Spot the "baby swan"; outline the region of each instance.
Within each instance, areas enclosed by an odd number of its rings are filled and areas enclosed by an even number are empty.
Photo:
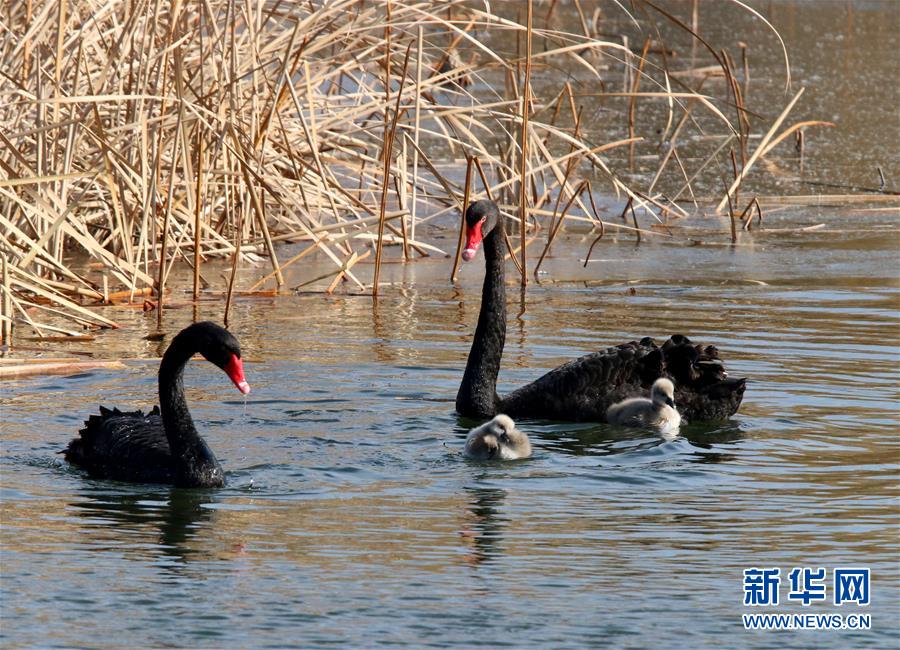
[[[532,452],[530,442],[526,434],[516,429],[514,421],[508,416],[501,414],[495,417],[490,421],[470,431],[467,438],[464,453],[468,458],[476,460],[512,460],[526,458],[530,456]]]
[[[652,427],[663,433],[671,433],[677,431],[681,421],[681,416],[675,408],[673,383],[668,378],[658,378],[651,387],[650,399],[640,397],[627,399],[609,407],[606,414],[607,422],[614,424],[643,427]]]

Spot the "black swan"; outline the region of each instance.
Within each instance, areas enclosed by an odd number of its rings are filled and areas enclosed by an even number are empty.
[[[532,451],[530,442],[526,434],[516,428],[513,420],[506,415],[500,414],[488,422],[470,431],[467,437],[463,455],[475,460],[512,460],[528,458]]]
[[[175,336],[162,358],[158,376],[160,405],[146,415],[140,411],[126,412],[100,407],[100,415],[92,415],[85,421],[85,426],[62,453],[68,462],[85,468],[92,477],[130,482],[172,484],[182,487],[219,487],[225,484],[224,472],[215,456],[195,428],[185,400],[183,385],[183,370],[188,360],[197,352],[224,371],[243,394],[250,393],[250,386],[245,380],[239,344],[235,337],[223,328],[211,322],[200,322],[187,327]]]
[[[690,422],[726,419],[737,411],[745,391],[746,379],[728,379],[716,347],[695,345],[685,336],[675,334],[660,347],[649,337],[584,356],[556,368],[537,380],[503,397],[496,395],[496,384],[506,333],[506,311],[504,253],[505,226],[496,204],[488,199],[471,203],[466,212],[466,245],[462,256],[467,262],[473,258],[483,243],[486,266],[480,313],[466,367],[456,400],[456,409],[460,415],[476,418],[488,418],[502,412],[514,417],[527,417],[573,421],[605,421],[608,407],[628,397],[645,395],[649,386],[660,376],[670,377],[677,383],[676,399],[680,413]]]
[[[659,378],[651,385],[650,398],[640,397],[630,398],[609,407],[606,413],[607,423],[623,425],[654,428],[663,433],[675,433],[680,426],[681,418],[675,406],[674,395],[674,384],[668,378]]]

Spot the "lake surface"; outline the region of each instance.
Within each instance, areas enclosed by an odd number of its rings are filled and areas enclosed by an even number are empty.
[[[900,459],[898,375],[900,364],[900,283],[897,209],[825,204],[769,211],[761,229],[741,233],[736,247],[726,243],[726,222],[709,217],[674,223],[671,240],[660,236],[636,246],[627,235],[600,241],[585,269],[580,265],[590,240],[571,236],[555,246],[540,285],[531,284],[523,304],[510,284],[509,329],[499,388],[505,393],[574,356],[651,334],[660,341],[676,331],[719,347],[732,375],[750,378],[743,406],[728,423],[692,424],[669,442],[652,433],[597,425],[520,420],[535,449],[533,459],[496,465],[470,462],[459,455],[470,421],[456,417],[453,403],[477,317],[483,268],[481,255],[450,285],[448,259],[385,265],[382,278],[392,283],[374,307],[370,297],[314,294],[239,299],[232,308],[232,329],[242,342],[252,394],[245,400],[209,363],[190,363],[185,378],[194,419],[228,473],[226,489],[186,490],[91,480],[56,455],[99,405],[148,409],[155,401],[157,364],[165,344],[144,339],[155,327],[155,314],[120,308],[107,310],[124,327],[83,343],[23,343],[19,356],[82,354],[126,361],[126,368],[0,383],[0,559],[2,563],[0,641],[4,647],[244,647],[413,645],[435,647],[495,646],[896,648],[900,634]],[[869,183],[874,162],[896,170],[896,147],[887,136],[873,143],[851,127],[824,142],[809,164],[820,180],[848,174],[849,182]],[[743,629],[741,614],[765,613],[870,614],[871,631],[748,632]],[[872,574],[871,606],[831,606],[834,567],[870,567]],[[743,569],[781,568],[781,606],[744,608]],[[827,568],[827,601],[805,607],[787,602],[788,572],[795,567]],[[853,29],[872,21],[888,25],[897,11],[881,3],[855,3]],[[773,3],[789,38],[816,40],[784,3]],[[192,321],[192,308],[168,311],[165,326],[170,335]],[[856,49],[836,87],[845,88],[865,58]],[[197,316],[221,321],[222,300],[203,301]],[[880,111],[897,107],[885,101],[859,129],[873,133]],[[847,94],[834,110],[850,114],[861,98]],[[817,56],[791,50],[801,71]],[[322,273],[309,264],[289,283]],[[832,14],[845,5],[825,3]]]
[[[897,435],[898,297],[894,216],[855,216],[852,234],[777,232],[777,220],[736,247],[610,243],[599,247],[586,271],[566,261],[577,253],[564,249],[549,263],[547,279],[571,277],[529,288],[524,314],[512,303],[500,391],[515,387],[574,355],[642,336],[682,332],[720,347],[733,375],[750,377],[744,405],[729,423],[687,426],[673,442],[651,433],[594,425],[520,421],[536,446],[533,459],[499,465],[468,462],[459,455],[468,425],[454,414],[453,402],[479,304],[481,260],[464,268],[457,288],[446,283],[447,262],[390,267],[401,286],[386,293],[375,308],[366,297],[309,295],[237,302],[233,329],[242,342],[253,391],[246,403],[218,371],[202,361],[189,365],[186,379],[194,417],[227,470],[229,487],[209,491],[126,485],[88,479],[55,456],[97,404],[147,408],[154,401],[156,360],[129,361],[127,369],[2,383],[3,640],[6,646],[175,646],[230,647],[347,644],[500,645],[771,646],[772,633],[742,631],[743,568],[792,567],[866,566],[872,569],[871,632],[793,632],[792,647],[895,647],[898,630],[898,439]],[[141,339],[156,327],[154,317],[116,311],[128,328],[100,334],[102,342],[69,345],[107,358],[156,356],[162,344]],[[192,318],[188,308],[170,312],[167,325],[174,332]],[[219,317],[221,304],[205,302],[200,317]],[[838,611],[828,604],[812,604],[804,613]],[[839,214],[829,224],[835,230],[850,217]],[[802,610],[794,604],[773,608],[780,613]]]

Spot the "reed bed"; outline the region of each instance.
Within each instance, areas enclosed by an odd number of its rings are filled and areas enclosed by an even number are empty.
[[[699,33],[697,4],[682,6],[683,18],[652,2],[430,2],[410,0],[202,0],[10,0],[0,16],[0,256],[0,322],[5,343],[15,321],[42,337],[115,326],[114,311],[96,307],[134,301],[156,310],[161,327],[168,290],[190,291],[195,302],[206,292],[227,295],[225,317],[236,291],[287,291],[285,272],[318,258],[313,281],[377,295],[385,247],[402,260],[452,253],[429,241],[430,225],[456,222],[462,205],[481,196],[492,196],[520,229],[507,243],[525,285],[567,223],[602,234],[611,229],[651,236],[638,222],[686,216],[682,203],[701,174],[727,174],[718,208],[748,228],[760,203],[739,194],[752,167],[788,136],[823,122],[784,124],[800,93],[786,96],[785,108],[767,121],[747,108],[749,75],[745,46],[738,67],[729,51],[713,49]],[[624,180],[615,165],[634,162],[636,144],[654,151],[657,168],[642,188]],[[584,117],[600,103],[620,135],[600,142],[591,139]],[[678,154],[689,133],[710,136],[712,154],[694,162]],[[636,25],[647,38],[635,47],[607,29],[610,14]],[[676,60],[661,31],[678,31],[691,42],[692,55]],[[599,212],[594,193],[614,195],[627,205],[620,218]],[[175,265],[192,268],[192,286],[171,287],[168,278]],[[228,274],[203,272],[216,258],[227,262]],[[664,130],[656,134],[659,120],[641,120],[652,111],[662,111]],[[253,268],[253,281],[239,286],[236,275]],[[371,274],[357,271],[367,257],[374,261]],[[542,252],[526,258],[531,243]]]

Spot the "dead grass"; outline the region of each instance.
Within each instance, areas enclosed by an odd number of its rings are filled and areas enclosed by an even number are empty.
[[[464,187],[438,163],[468,158],[479,172],[470,197],[493,196],[520,225],[516,263],[526,284],[526,248],[541,228],[550,227],[538,266],[558,233],[573,218],[602,232],[604,224],[594,205],[592,185],[628,201],[634,232],[641,237],[635,210],[655,217],[686,214],[676,200],[654,191],[657,178],[673,160],[679,165],[686,190],[707,165],[729,170],[727,143],[735,138],[743,155],[719,210],[736,195],[749,169],[790,133],[814,123],[804,122],[777,133],[797,98],[788,103],[751,154],[745,96],[729,57],[715,51],[689,69],[671,70],[652,20],[673,21],[702,44],[695,17],[690,26],[648,1],[602,3],[601,13],[576,0],[578,30],[571,33],[552,27],[554,15],[570,6],[552,2],[516,18],[517,3],[334,0],[301,2],[206,0],[199,2],[135,0],[9,0],[0,20],[0,238],[3,341],[9,341],[12,322],[27,324],[39,337],[116,325],[90,306],[110,301],[110,293],[142,301],[152,293],[161,325],[168,277],[175,264],[193,267],[193,299],[206,290],[233,294],[238,269],[259,268],[253,289],[282,289],[285,270],[320,252],[332,269],[315,269],[332,292],[341,284],[376,295],[384,247],[394,242],[404,259],[448,253],[428,242],[422,226],[462,208]],[[623,181],[604,156],[609,150],[641,142],[640,103],[666,102],[668,150],[645,192]],[[700,111],[730,139],[697,169],[686,170],[677,154],[677,139]],[[597,145],[583,135],[582,104],[614,97],[627,99],[621,139]],[[636,51],[602,33],[603,16],[616,11],[657,34]],[[550,83],[559,69],[572,69],[597,90],[575,93],[568,79]],[[204,277],[203,266],[214,257],[232,261],[230,278]],[[375,250],[375,273],[371,283],[353,273],[370,251]],[[278,243],[305,242],[303,250],[286,260],[279,255]],[[705,81],[718,75],[729,81],[717,94],[703,90]],[[100,268],[85,272],[84,257]],[[537,93],[531,79],[543,79]]]

